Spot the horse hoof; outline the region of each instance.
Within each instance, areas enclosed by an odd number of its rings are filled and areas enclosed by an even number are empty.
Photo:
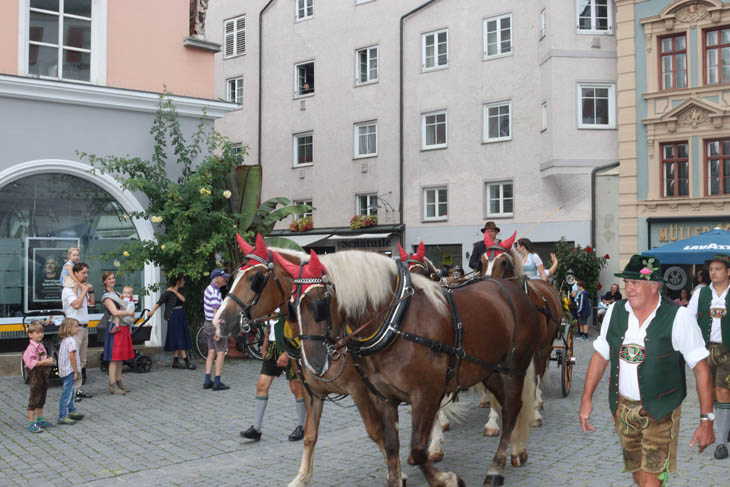
[[[430,453],[428,456],[428,462],[432,463],[436,463],[441,461],[443,459],[444,453],[442,452],[438,452],[440,453]]]
[[[490,437],[494,437],[499,435],[499,429],[487,428],[485,428],[484,432],[484,436]]]
[[[408,460],[407,458],[407,463],[410,465],[415,465],[415,461],[412,456],[413,455],[409,455]]]
[[[504,477],[501,475],[488,475],[485,479],[484,486],[487,487],[498,487],[504,485]]]
[[[528,458],[528,454],[526,450],[524,450],[519,454],[519,458],[521,462],[521,464],[525,464],[527,462]]]
[[[459,477],[457,479],[457,483],[458,487],[466,487],[466,483]]]
[[[530,426],[534,428],[538,428],[542,427],[543,423],[542,417],[538,419],[534,420],[533,424]]]
[[[518,455],[511,455],[511,465],[514,467],[519,467],[521,466],[520,459]]]
[[[447,424],[442,425],[442,430],[443,432],[450,431],[450,423],[445,423]]]

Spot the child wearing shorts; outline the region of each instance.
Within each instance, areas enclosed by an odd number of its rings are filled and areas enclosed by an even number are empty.
[[[51,427],[55,425],[47,422],[43,417],[43,408],[45,404],[48,385],[49,368],[55,363],[53,357],[48,357],[47,352],[42,342],[44,335],[43,325],[39,321],[34,321],[28,327],[30,342],[23,355],[23,360],[29,371],[30,396],[27,409],[28,421],[28,431],[35,433],[43,432],[43,428]]]

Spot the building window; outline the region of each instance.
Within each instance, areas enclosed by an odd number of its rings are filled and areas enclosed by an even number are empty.
[[[423,34],[422,39],[422,67],[424,71],[434,69],[448,67],[448,29],[441,30]]]
[[[422,150],[432,149],[443,148],[447,146],[447,115],[446,111],[440,111],[426,114],[422,114]]]
[[[361,194],[356,196],[357,202],[357,215],[371,215],[377,216],[378,211],[378,202],[377,195],[374,193],[370,194]]]
[[[660,38],[660,57],[661,85],[662,89],[687,88],[687,61],[686,38],[685,34]]]
[[[314,61],[309,61],[301,63],[295,65],[295,96],[302,96],[313,95],[315,91],[314,84]]]
[[[356,79],[357,84],[364,84],[374,82],[378,80],[378,46],[372,46],[366,48],[360,49],[356,51]]]
[[[448,217],[447,187],[437,187],[435,188],[427,188],[423,190],[424,212],[424,220],[446,220]]]
[[[314,0],[296,0],[296,20],[299,21],[307,19],[313,17],[313,4]]]
[[[246,20],[245,15],[224,21],[224,58],[228,58],[244,54],[245,52],[245,32]]]
[[[721,84],[730,82],[730,28],[723,28],[715,30],[705,31],[705,44],[706,84]]]
[[[707,161],[707,195],[713,196],[716,195],[730,195],[730,139],[710,141],[707,144],[707,151],[706,155]]]
[[[293,147],[294,145],[294,166],[311,165],[313,164],[313,132],[305,132],[307,133],[295,134],[293,138],[294,140]]]
[[[304,205],[308,206],[313,207],[313,199],[294,199],[292,203],[295,205],[300,206]],[[313,217],[313,211],[311,210],[301,214],[293,214],[292,216],[294,220],[307,217]]]
[[[546,101],[541,104],[541,131],[546,131],[548,127],[548,105]]]
[[[38,76],[89,82],[91,78],[92,36],[92,0],[63,0],[47,1],[35,0],[30,2],[28,41],[28,74]]]
[[[498,17],[488,18],[483,21],[484,41],[484,59],[497,56],[509,54],[512,52],[512,45],[511,24],[512,16],[509,14]]]
[[[236,77],[238,78],[227,79],[227,101],[242,105],[243,101],[243,77]]]
[[[577,28],[579,33],[612,33],[612,10],[613,6],[611,0],[576,0],[577,10]]]
[[[484,133],[483,142],[491,142],[502,141],[511,139],[511,101],[486,104],[484,106]]]
[[[377,155],[377,123],[373,121],[355,124],[354,129],[354,158],[369,157],[373,157]]]
[[[487,209],[486,213],[488,217],[509,217],[514,215],[514,208],[513,184],[510,180],[506,182],[492,182],[486,183],[486,195]]]
[[[539,39],[543,39],[546,36],[547,26],[546,10],[542,9],[540,12],[539,19]]]
[[[615,84],[593,83],[578,83],[578,124],[579,128],[595,128],[602,129],[615,127]]]
[[[662,160],[663,194],[664,197],[680,197],[689,195],[688,176],[689,169],[688,156],[688,145],[685,141],[680,143],[666,143],[661,145]]]

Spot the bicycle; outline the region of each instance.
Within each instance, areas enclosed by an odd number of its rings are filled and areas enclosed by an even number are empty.
[[[263,358],[262,351],[263,343],[266,335],[264,327],[266,320],[256,320],[250,324],[249,330],[234,337],[236,349],[240,352],[244,351],[251,357],[260,360]],[[201,326],[196,333],[195,344],[195,350],[199,357],[204,360],[206,359],[208,352],[207,338],[203,332],[203,327]]]

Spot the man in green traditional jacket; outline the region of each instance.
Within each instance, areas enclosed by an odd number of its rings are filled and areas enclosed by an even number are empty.
[[[698,445],[700,453],[715,440],[712,423],[712,392],[706,347],[696,320],[686,309],[660,297],[660,288],[663,280],[658,259],[633,255],[622,273],[614,274],[624,279],[627,300],[617,301],[607,310],[599,336],[594,343],[594,352],[587,371],[579,416],[580,423],[584,433],[596,430],[587,422],[593,409],[592,396],[606,369],[610,363],[609,402],[616,431],[621,441],[625,470],[632,473],[635,482],[642,487],[657,487],[667,480],[668,472],[675,472],[681,404],[686,394],[685,361],[695,373],[701,416],[689,446]]]
[[[716,420],[718,445],[715,450],[714,455],[715,459],[728,459],[728,450],[727,443],[730,430],[730,317],[727,312],[730,307],[730,295],[728,291],[730,284],[730,254],[716,254],[707,264],[711,282],[709,286],[703,287],[692,296],[687,308],[692,315],[696,317],[709,351],[709,364],[714,390]]]

